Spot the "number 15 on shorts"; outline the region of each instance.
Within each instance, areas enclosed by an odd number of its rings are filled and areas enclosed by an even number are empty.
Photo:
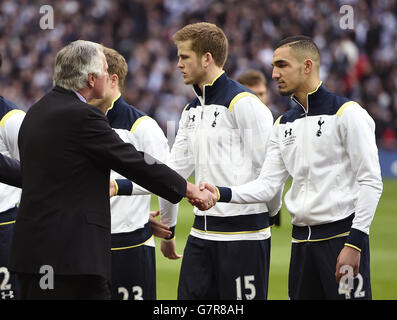
[[[243,298],[243,293],[246,300],[251,300],[255,298],[256,294],[256,289],[254,283],[255,279],[254,275],[245,275],[247,276],[240,277],[240,276],[235,279],[236,289],[236,294],[237,300],[242,300]]]

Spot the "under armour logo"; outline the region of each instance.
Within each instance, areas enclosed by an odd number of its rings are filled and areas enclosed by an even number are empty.
[[[1,293],[1,299],[4,300],[9,299],[13,299],[15,298],[14,293],[14,292],[15,291],[11,290],[7,293],[3,291]]]
[[[324,121],[321,121],[321,116],[320,119],[318,122],[319,128],[316,134],[319,138],[322,134],[321,129],[321,127],[324,123]]]
[[[219,114],[219,112],[215,111],[214,114],[215,118],[213,122],[212,123],[212,127],[215,127],[216,125],[216,119]]]
[[[292,128],[288,129],[290,130],[285,130],[285,137],[287,137],[287,135],[291,136],[292,134]]]
[[[193,115],[191,118],[189,115],[189,121],[190,121],[194,122],[195,120],[195,116],[197,115]]]

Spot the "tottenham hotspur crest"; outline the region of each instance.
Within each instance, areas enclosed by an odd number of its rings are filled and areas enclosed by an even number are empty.
[[[320,137],[322,134],[321,127],[324,123],[325,122],[320,120],[322,120],[321,116],[318,122],[319,129],[318,130],[316,134],[316,136]]]
[[[217,123],[216,122],[217,118],[219,114],[220,113],[216,110],[214,113],[214,117],[215,117],[211,125],[213,127],[215,127]]]

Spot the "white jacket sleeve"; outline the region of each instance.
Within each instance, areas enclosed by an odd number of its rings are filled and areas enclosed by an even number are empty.
[[[7,155],[15,159],[19,160],[18,136],[19,130],[25,116],[25,112],[21,110],[15,109],[10,111],[1,119],[0,124],[0,134],[3,140],[5,147],[8,152]]]
[[[244,141],[245,145],[243,149],[250,153],[250,155],[253,160],[252,164],[257,176],[259,176],[265,160],[269,141],[272,131],[273,121],[273,117],[270,109],[266,106],[255,96],[249,95],[237,101],[233,108],[233,113],[239,129],[244,131],[242,133],[245,138]],[[270,216],[275,216],[281,207],[281,200],[283,188],[281,188],[272,199],[266,201]]]
[[[195,161],[189,140],[189,133],[186,127],[186,123],[188,122],[188,112],[184,110],[181,117],[177,134],[173,145],[171,151],[170,156],[166,164],[171,168],[177,172],[186,179],[192,174],[195,167]]]
[[[352,228],[360,231],[369,235],[369,229],[375,213],[377,205],[381,195],[383,187],[377,148],[375,137],[375,126],[374,122],[365,109],[355,102],[349,102],[341,115],[341,122],[340,131],[345,143],[346,152],[350,160],[352,169],[355,174],[359,188]],[[354,234],[351,234],[352,237],[358,237]]]
[[[267,145],[271,134],[273,122],[273,117],[271,112],[255,95],[249,95],[238,100],[234,105],[232,112],[239,130],[244,139],[244,150],[249,153],[250,156],[253,160],[252,166],[256,173],[255,175],[258,176],[260,172],[265,159],[267,149]]]
[[[168,141],[163,132],[155,120],[148,118],[147,120],[143,121],[137,129],[136,134],[140,135],[138,141],[142,141],[141,145],[139,149],[159,160],[164,163],[168,162],[170,153],[169,148]],[[159,202],[161,221],[170,227],[176,226],[179,204],[174,204],[160,197],[159,198]],[[132,194],[143,194],[147,190],[138,185],[134,184]]]
[[[243,185],[231,187],[231,196],[230,203],[247,203],[270,202],[277,196],[280,200],[284,184],[287,179],[289,174],[284,164],[279,147],[278,140],[278,132],[277,128],[278,124],[276,123],[273,127],[272,133],[268,144],[268,148],[265,160],[261,171],[259,177],[255,180]],[[279,205],[277,206],[279,210]]]

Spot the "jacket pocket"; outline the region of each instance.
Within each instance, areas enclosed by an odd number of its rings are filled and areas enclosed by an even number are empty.
[[[84,213],[86,214],[85,215],[87,223],[92,224],[108,229],[110,229],[110,217],[107,217],[105,213],[104,212],[88,211]]]

